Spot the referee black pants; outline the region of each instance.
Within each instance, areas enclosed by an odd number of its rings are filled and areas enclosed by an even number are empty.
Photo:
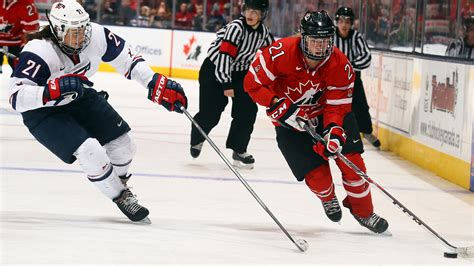
[[[369,111],[369,107],[364,89],[363,83],[361,79],[360,71],[355,71],[354,93],[353,94],[352,110],[355,115],[360,132],[367,134],[371,134],[373,130],[372,125],[371,117]]]
[[[234,85],[234,97],[232,97],[232,109],[231,113],[232,119],[231,126],[227,138],[226,147],[240,153],[246,153],[255,121],[258,108],[247,93],[243,90],[243,81],[247,71],[236,72],[232,72],[232,81]],[[194,116],[194,120],[198,123],[207,135],[217,125],[224,110],[228,102],[228,97],[224,95],[223,87],[217,80],[215,76],[215,66],[207,57],[201,67],[199,74],[200,91],[199,100],[199,112]],[[194,125],[192,125],[190,145],[195,145],[204,142],[205,138],[201,134]]]

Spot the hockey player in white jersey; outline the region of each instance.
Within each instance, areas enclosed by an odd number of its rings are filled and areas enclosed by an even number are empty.
[[[129,133],[130,127],[104,98],[92,89],[93,83],[87,79],[97,71],[100,61],[110,63],[116,70],[127,78],[137,81],[148,89],[148,99],[163,106],[170,111],[181,112],[177,104],[187,107],[187,99],[180,84],[152,71],[140,56],[124,40],[101,25],[90,23],[89,16],[80,4],[72,0],[63,0],[52,5],[49,17],[49,26],[30,36],[30,40],[23,49],[9,83],[11,107],[22,114],[24,123],[35,138],[64,162],[71,164],[76,160],[91,182],[95,184],[104,195],[111,199],[130,220],[149,223],[149,211],[138,203],[135,196],[126,185],[129,177],[128,170],[135,152],[135,144]]]

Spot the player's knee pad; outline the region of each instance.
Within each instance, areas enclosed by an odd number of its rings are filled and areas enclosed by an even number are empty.
[[[74,154],[76,157],[80,166],[90,179],[94,179],[99,178],[110,172],[112,168],[108,157],[105,150],[98,141],[97,139],[93,138],[87,138],[81,145]]]
[[[320,199],[325,200],[330,200],[334,195],[334,185],[332,179],[331,171],[330,170],[329,163],[326,163],[312,170],[305,175],[305,181],[310,190],[317,195]]]
[[[136,145],[129,133],[126,133],[104,145],[104,147],[111,162],[116,169],[119,175],[124,175],[127,171],[130,164],[135,154],[136,150]]]

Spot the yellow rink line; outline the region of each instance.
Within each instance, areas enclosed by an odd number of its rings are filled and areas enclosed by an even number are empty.
[[[399,156],[407,160],[416,164],[424,169],[428,170],[449,181],[469,190],[470,186],[470,163],[444,153],[419,143],[409,138],[393,132],[379,125],[378,132],[378,137],[382,143],[382,148],[393,152]]]

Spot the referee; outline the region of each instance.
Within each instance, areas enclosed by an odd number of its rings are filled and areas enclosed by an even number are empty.
[[[472,14],[463,19],[463,30],[464,36],[454,40],[449,44],[446,53],[447,56],[469,59],[474,59],[474,14]]]
[[[247,151],[257,112],[257,106],[243,89],[243,80],[258,49],[270,45],[274,39],[268,28],[262,23],[267,13],[269,5],[269,0],[245,0],[242,10],[242,16],[229,23],[217,32],[217,39],[211,43],[207,57],[200,68],[199,77],[200,90],[199,101],[199,112],[193,117],[207,134],[217,125],[230,97],[233,103],[231,112],[232,120],[226,143],[226,147],[233,150],[234,165],[252,169],[255,160]],[[196,127],[192,125],[190,147],[191,156],[196,159],[201,151],[204,139]]]
[[[371,143],[375,147],[380,147],[380,142],[376,136],[372,134],[373,131],[371,117],[369,111],[369,107],[361,78],[360,71],[369,67],[371,62],[371,54],[367,44],[360,33],[352,28],[355,16],[353,10],[347,7],[340,7],[337,11],[335,17],[337,28],[335,39],[336,47],[342,51],[347,57],[351,63],[355,72],[355,77],[352,110],[355,115],[359,129],[365,139]]]

